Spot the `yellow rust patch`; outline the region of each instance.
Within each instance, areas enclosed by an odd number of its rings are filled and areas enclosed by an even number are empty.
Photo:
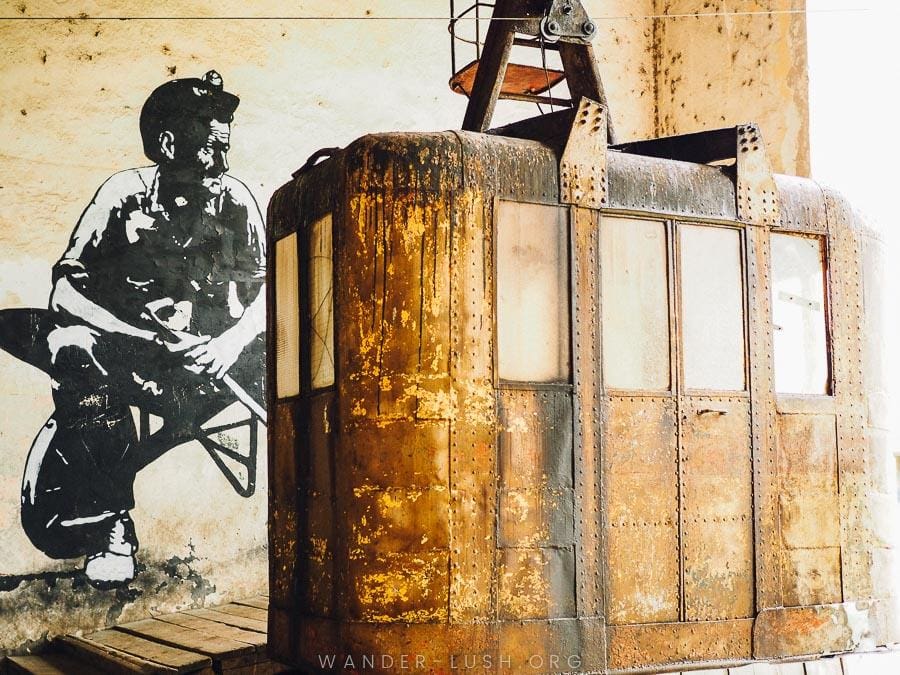
[[[408,552],[444,549],[447,545],[449,533],[448,514],[448,493],[445,486],[413,488],[401,487],[384,488],[368,484],[354,488],[354,502],[349,511],[356,520],[351,523],[352,541],[351,558],[362,559],[376,552],[404,551]]]
[[[519,415],[508,420],[508,424],[506,428],[506,432],[511,433],[529,433],[529,427],[526,419],[523,415]]]
[[[455,419],[456,407],[456,399],[455,390],[451,388],[444,391],[431,391],[418,385],[410,385],[403,391],[406,396],[414,397],[417,401],[419,416],[429,419]]]
[[[403,507],[407,501],[416,502],[422,495],[424,491],[417,489],[412,490],[406,489],[401,489],[393,490],[390,489],[382,491],[378,503],[383,515],[389,510],[396,509]]]
[[[488,380],[465,380],[460,383],[460,395],[462,399],[461,407],[464,411],[464,420],[474,425],[492,426],[495,420],[495,393],[492,382]]]
[[[434,354],[430,363],[428,364],[422,364],[422,370],[443,375],[448,372],[448,366],[442,344],[436,344],[433,346]]]
[[[507,558],[502,565],[500,577],[500,595],[499,600],[502,612],[505,616],[521,618],[541,617],[546,615],[549,592],[549,585],[546,572],[547,561],[539,549],[530,551],[526,550],[507,549]]]
[[[419,251],[421,247],[422,237],[426,229],[426,219],[430,220],[430,209],[423,210],[422,208],[410,207],[406,211],[402,236],[403,245],[407,253]]]
[[[310,537],[310,559],[320,563],[325,561],[328,550],[328,542],[326,539],[318,537]]]
[[[522,523],[527,522],[529,515],[530,507],[526,494],[520,491],[508,491],[507,498],[505,503],[506,509],[504,516],[512,520]]]
[[[361,619],[375,623],[395,622],[422,623],[447,621],[447,563],[446,552],[422,555],[395,553],[357,561],[354,577],[355,603]]]

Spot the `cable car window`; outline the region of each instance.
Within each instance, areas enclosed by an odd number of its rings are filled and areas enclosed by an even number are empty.
[[[505,201],[500,201],[497,218],[497,295],[498,365],[500,378],[507,381],[536,382],[568,382],[570,368],[568,279],[569,273],[567,212],[560,207]]]
[[[679,225],[681,301],[683,325],[685,386],[690,389],[743,391],[745,387],[745,347],[742,257],[740,234],[738,230],[711,226]]]
[[[299,356],[300,334],[297,234],[294,233],[275,242],[275,321],[276,333],[275,346],[276,392],[277,398],[285,398],[298,395],[300,391],[300,361]]]
[[[795,394],[829,394],[829,374],[827,348],[823,243],[821,239],[787,234],[771,234],[772,301],[775,375],[776,392]]]
[[[317,389],[333,385],[335,380],[334,361],[334,351],[333,280],[332,219],[330,214],[313,223],[310,230],[309,258],[310,346],[310,358],[311,388]]]
[[[600,249],[602,316],[602,357],[605,382],[608,387],[624,389],[668,390],[670,385],[669,319],[666,228],[662,221],[604,217],[600,226]]]

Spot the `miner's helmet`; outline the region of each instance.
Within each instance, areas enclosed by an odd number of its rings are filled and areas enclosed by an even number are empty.
[[[207,122],[212,119],[222,122],[231,122],[239,101],[237,95],[224,91],[222,77],[218,72],[211,70],[201,78],[188,78],[171,80],[157,87],[147,99],[142,108],[140,118],[140,128],[145,155],[152,161],[158,163],[163,159],[159,144],[159,135],[166,130],[176,131],[184,125],[194,120]]]

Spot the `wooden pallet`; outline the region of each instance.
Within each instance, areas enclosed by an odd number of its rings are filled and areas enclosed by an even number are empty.
[[[10,657],[6,668],[10,675],[22,673],[34,675],[77,675],[93,673],[119,673],[170,674],[193,673],[204,675],[266,675],[285,672],[284,667],[269,660],[266,651],[268,598],[264,595],[214,608],[193,610],[140,620],[82,636],[69,635],[55,641],[56,652],[40,656]]]
[[[299,672],[270,661],[266,654],[266,619],[268,599],[265,595],[213,608],[190,610],[133,622],[83,636],[67,636],[53,642],[56,651],[38,656],[11,656],[0,665],[2,675],[87,675],[133,673],[187,673],[235,675],[270,675]],[[880,650],[872,653],[848,654],[803,662],[783,663],[760,662],[716,670],[684,671],[679,675],[875,675],[900,673],[900,651]]]

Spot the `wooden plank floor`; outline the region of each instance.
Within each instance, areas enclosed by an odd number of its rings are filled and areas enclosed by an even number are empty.
[[[268,596],[259,596],[213,608],[193,610],[160,616],[120,625],[83,636],[68,635],[55,641],[53,653],[37,656],[9,657],[5,670],[11,675],[22,673],[34,675],[86,675],[92,673],[163,673],[170,674],[193,673],[201,675],[267,675],[291,671],[270,661],[266,653]]]
[[[268,600],[267,596],[259,596],[221,606],[169,614],[124,624],[83,636],[66,636],[55,641],[50,652],[42,655],[9,657],[0,666],[0,673],[11,675],[84,675],[134,673],[157,674],[193,673],[203,675],[273,675],[299,672],[269,660],[266,651],[266,619]],[[670,675],[884,675],[900,673],[900,651],[880,650],[876,652],[842,655],[804,662],[784,663],[758,662],[731,668],[674,673]]]

